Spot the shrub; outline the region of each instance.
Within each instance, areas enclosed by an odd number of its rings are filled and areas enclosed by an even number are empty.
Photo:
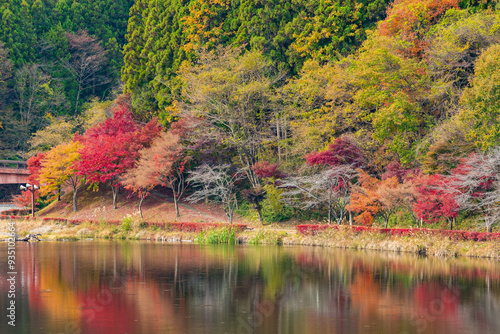
[[[217,229],[213,229],[206,231],[201,231],[195,239],[195,242],[201,244],[236,244],[237,242],[234,229],[226,227]]]

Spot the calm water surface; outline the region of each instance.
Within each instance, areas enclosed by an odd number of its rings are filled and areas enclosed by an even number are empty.
[[[8,290],[7,245],[0,242],[0,333],[60,333],[69,334],[130,333],[369,333],[454,333],[500,333],[500,262],[482,260],[423,258],[401,254],[347,251],[334,249],[298,247],[176,245],[142,242],[43,242],[36,244],[16,243],[16,328],[7,325]]]

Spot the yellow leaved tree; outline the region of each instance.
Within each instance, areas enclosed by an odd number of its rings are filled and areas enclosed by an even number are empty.
[[[44,195],[58,193],[62,185],[68,185],[72,187],[73,193],[73,210],[77,212],[77,192],[81,184],[81,177],[76,174],[76,170],[74,167],[74,162],[78,160],[80,157],[79,149],[84,146],[78,141],[73,141],[61,144],[51,149],[42,161],[42,169],[40,173],[41,194]]]

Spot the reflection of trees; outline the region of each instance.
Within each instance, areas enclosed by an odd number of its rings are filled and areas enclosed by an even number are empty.
[[[426,319],[426,333],[453,332],[459,325],[472,331],[500,332],[500,264],[490,261],[445,260],[384,253],[358,252],[316,248],[274,247],[218,247],[187,245],[166,245],[151,243],[119,243],[74,243],[46,243],[37,245],[36,252],[20,244],[18,255],[21,262],[23,279],[27,287],[30,308],[37,315],[32,317],[33,326],[52,328],[63,316],[67,321],[84,322],[89,305],[88,298],[93,298],[103,290],[112,291],[112,301],[95,314],[97,320],[84,327],[90,332],[104,323],[110,325],[110,332],[132,328],[139,332],[152,333],[164,328],[183,333],[242,332],[241,321],[248,325],[258,321],[259,333],[310,333],[317,332],[340,333],[361,333],[369,326],[372,331],[379,332],[403,331],[416,332],[414,319]],[[439,311],[432,310],[433,303],[443,299],[443,292],[446,300]],[[456,298],[447,298],[446,292],[454,288],[459,288]],[[5,285],[0,285],[1,294],[6,289]]]

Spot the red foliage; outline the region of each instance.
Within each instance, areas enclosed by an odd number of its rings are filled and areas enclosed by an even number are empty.
[[[396,236],[411,236],[418,232],[428,234],[446,236],[453,240],[474,241],[483,241],[500,240],[500,233],[489,233],[466,231],[440,230],[424,229],[384,229],[362,226],[345,226],[342,228],[347,228],[359,233],[377,233]],[[296,228],[302,235],[314,235],[320,232],[326,231],[328,229],[339,229],[339,225],[316,225],[309,224],[305,225],[297,225]]]
[[[408,179],[412,179],[416,177],[420,174],[420,170],[417,168],[413,168],[400,165],[402,164],[397,160],[388,164],[385,169],[385,173],[381,174],[381,179],[384,180],[388,179],[392,177],[396,177],[401,184]]]
[[[256,175],[260,178],[269,178],[280,179],[286,177],[286,174],[285,174],[279,170],[279,163],[270,164],[268,161],[260,161],[255,164],[252,168]]]
[[[43,160],[46,154],[44,153],[38,153],[38,154],[32,157],[27,160],[27,167],[30,173],[30,175],[28,178],[28,183],[30,184],[39,185],[39,179],[40,173],[42,166],[42,158]]]
[[[312,165],[327,165],[334,166],[348,164],[353,166],[353,168],[361,168],[366,162],[366,158],[362,150],[352,141],[342,138],[337,138],[333,143],[329,145],[328,149],[323,151],[310,153],[305,158],[308,163]]]
[[[26,190],[21,192],[21,194],[13,196],[12,198],[12,202],[18,207],[27,208],[31,208],[32,195],[31,191]],[[39,197],[39,190],[36,190],[34,195],[35,201],[34,205],[37,207],[40,205],[37,201]]]
[[[150,227],[152,226],[156,226],[168,231],[193,232],[198,232],[211,229],[224,227],[228,227],[237,231],[242,231],[248,228],[246,224],[234,224],[210,223],[203,223],[181,222],[169,222],[165,223],[157,222],[145,222],[146,225]],[[46,221],[51,221],[71,224],[76,225],[86,222],[93,224],[100,224],[100,221],[84,219],[72,219],[58,218],[44,217],[43,220]],[[0,215],[0,219],[8,219],[12,218],[17,219],[25,219],[25,217],[11,216],[4,215]],[[121,225],[122,222],[118,220],[108,220],[107,223],[113,225]]]
[[[427,45],[425,38],[425,34],[434,24],[438,23],[440,19],[448,9],[454,8],[459,9],[459,0],[396,0],[388,7],[386,19],[379,24],[379,31],[381,35],[393,37],[396,36],[407,42],[407,46],[403,49],[404,53],[410,56],[420,56]]]
[[[314,235],[318,233],[318,232],[322,232],[329,228],[329,227],[333,227],[336,225],[319,225],[305,224],[303,225],[296,225],[296,228],[299,232],[300,233],[304,235]]]
[[[84,148],[80,152],[81,156],[80,160],[76,162],[75,167],[78,175],[85,176],[88,183],[102,183],[112,180],[112,186],[119,186],[119,181],[118,177],[127,170],[133,167],[139,154],[140,149],[150,146],[155,137],[160,133],[161,127],[156,120],[153,120],[141,128],[132,120],[132,115],[125,105],[123,105],[115,111],[113,117],[100,124],[95,127],[88,130],[83,137],[77,138],[84,144]]]
[[[417,182],[415,182],[418,195],[417,201],[413,207],[413,211],[416,213],[417,217],[428,223],[433,223],[438,222],[443,218],[451,219],[458,215],[459,207],[451,193],[445,191],[448,185],[449,179],[441,175],[437,174],[435,175],[419,177]]]
[[[186,117],[181,119],[171,124],[169,132],[180,137],[181,139],[185,139],[185,138],[189,133],[190,135],[190,128],[194,127],[196,123],[199,120],[194,120],[190,117],[188,116]]]

